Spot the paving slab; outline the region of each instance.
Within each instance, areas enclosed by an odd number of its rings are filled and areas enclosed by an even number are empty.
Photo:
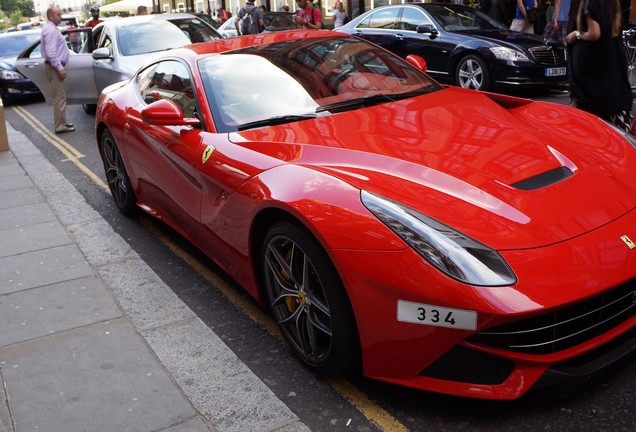
[[[16,432],[55,431],[125,432],[130,431],[159,431],[196,417],[197,413],[176,387],[144,342],[125,318],[109,321],[0,348],[0,363]]]
[[[15,189],[4,191],[0,191],[0,209],[16,207],[40,202],[44,202],[44,201],[40,193],[34,188],[30,187],[30,188]]]
[[[65,245],[72,243],[71,239],[66,230],[56,219],[52,221],[28,226],[22,226],[15,228],[0,231],[0,258],[8,256],[21,254],[34,251]]]
[[[55,220],[57,219],[46,203],[36,203],[17,207],[6,208],[0,210],[0,231],[8,229],[38,224]]]
[[[22,172],[18,174],[14,175],[3,176],[2,173],[5,168],[0,166],[0,191],[5,191],[23,188],[27,188],[33,186],[31,179]]]
[[[3,330],[0,334],[0,346],[3,346],[44,336],[103,321],[115,319],[124,316],[105,289],[101,281],[94,276],[89,276],[83,278],[17,292],[0,296],[0,326]]]
[[[0,295],[31,288],[79,278],[95,274],[92,269],[87,263],[76,244],[72,244],[53,248],[0,258]]]

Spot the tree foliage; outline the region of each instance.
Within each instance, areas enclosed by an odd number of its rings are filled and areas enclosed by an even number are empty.
[[[35,15],[33,0],[0,0],[0,9],[6,13],[7,15],[12,16],[16,11],[20,12],[21,16],[26,17],[31,17]]]

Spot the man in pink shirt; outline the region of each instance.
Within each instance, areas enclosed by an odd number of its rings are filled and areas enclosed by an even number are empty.
[[[50,7],[47,11],[47,21],[43,26],[41,34],[41,44],[42,54],[45,60],[45,74],[53,90],[53,101],[54,127],[55,133],[60,133],[71,132],[75,130],[73,124],[67,122],[66,115],[66,73],[65,66],[69,59],[69,51],[65,39],[58,28],[62,18],[61,10],[57,7]]]

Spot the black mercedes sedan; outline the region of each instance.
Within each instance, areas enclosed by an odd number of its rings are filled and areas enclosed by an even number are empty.
[[[30,96],[42,96],[35,84],[20,73],[16,71],[15,65],[16,59],[21,52],[32,43],[40,39],[40,29],[28,30],[5,33],[0,34],[0,97],[5,105],[21,101]]]
[[[359,36],[385,48],[405,58],[409,53],[423,56],[427,64],[427,73],[442,82],[479,90],[488,90],[504,88],[543,87],[556,86],[567,82],[567,65],[565,47],[546,44],[541,36],[515,32],[477,10],[468,6],[445,3],[410,3],[385,6],[370,10],[335,30]]]

